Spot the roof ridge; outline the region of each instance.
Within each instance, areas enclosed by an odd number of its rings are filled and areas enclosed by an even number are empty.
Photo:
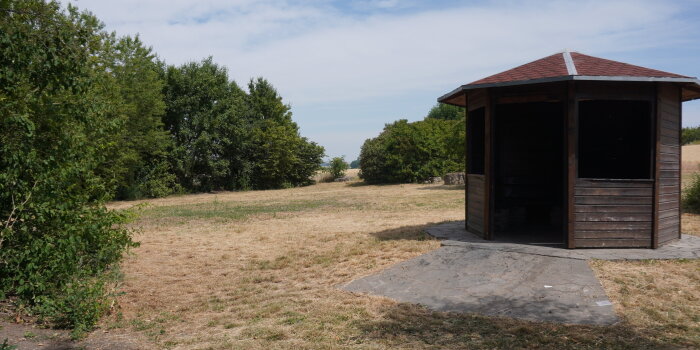
[[[562,53],[563,58],[567,69],[568,75],[578,75],[578,74],[575,63],[573,59],[569,50],[565,50]]]

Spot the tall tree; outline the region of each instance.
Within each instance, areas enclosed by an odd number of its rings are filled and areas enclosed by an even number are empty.
[[[386,126],[378,137],[366,140],[361,149],[360,160],[361,176],[367,183],[387,183],[418,182],[434,176],[443,176],[445,173],[464,170],[464,158],[454,152],[452,144],[456,125],[462,123],[461,121],[426,118],[425,120],[410,123],[405,120],[400,120]]]
[[[247,125],[243,117],[245,108],[245,94],[235,83],[230,81],[226,68],[216,65],[211,57],[199,62],[191,62],[178,67],[168,67],[166,74],[165,98],[167,107],[164,121],[166,128],[173,136],[175,147],[172,155],[175,169],[181,184],[191,191],[208,191],[216,189],[232,189],[244,186],[247,180],[234,176],[249,167],[245,157],[244,146],[247,136]]]
[[[454,120],[459,120],[465,117],[465,109],[462,107],[441,103],[439,103],[433,106],[426,117],[431,119]]]
[[[99,57],[107,68],[104,87],[113,99],[112,112],[114,120],[119,120],[123,124],[114,135],[115,139],[110,150],[109,161],[101,167],[103,175],[112,182],[118,198],[160,197],[171,193],[177,189],[176,177],[172,173],[168,159],[168,155],[173,146],[173,142],[164,127],[161,119],[165,112],[165,105],[163,93],[164,81],[161,75],[161,64],[152,52],[151,48],[145,47],[138,36],[133,38],[128,36],[117,39],[113,33],[105,38],[104,50]]]
[[[292,121],[292,114],[289,106],[284,103],[274,87],[266,79],[258,78],[248,82],[248,115],[252,125],[251,150],[251,161],[253,165],[253,187],[261,189],[300,186],[312,183],[311,176],[319,169],[325,150],[320,146],[300,136],[297,124]]]

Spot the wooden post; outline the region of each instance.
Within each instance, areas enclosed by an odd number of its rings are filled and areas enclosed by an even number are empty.
[[[679,169],[677,187],[677,192],[679,193],[678,202],[679,208],[678,231],[677,239],[682,239],[681,209],[680,208],[682,204],[681,202],[682,184],[681,170],[682,162],[682,121],[682,113],[683,93],[683,89],[679,88],[678,91],[678,123],[678,157]],[[658,97],[658,90],[657,95]]]
[[[572,81],[567,84],[567,116],[566,120],[567,134],[567,176],[566,180],[567,186],[566,224],[567,228],[566,233],[566,242],[567,248],[571,249],[575,248],[575,223],[574,202],[575,186],[577,170],[577,158],[576,154],[577,142],[577,112],[576,99],[575,82]]]
[[[491,91],[487,89],[486,91],[485,108],[485,119],[484,124],[485,128],[484,174],[484,238],[488,240],[493,240],[492,215],[492,210],[493,193],[492,189],[493,185],[493,137],[494,133],[493,126],[493,122],[494,100]]]
[[[659,242],[659,209],[660,175],[661,130],[660,122],[661,118],[658,107],[659,93],[658,83],[654,83],[655,97],[652,103],[652,124],[653,130],[652,134],[654,139],[653,145],[654,153],[652,158],[654,183],[653,187],[652,220],[652,228],[651,247],[654,249],[658,248]]]
[[[465,230],[469,230],[468,224],[469,222],[469,175],[469,158],[469,143],[468,112],[469,108],[468,101],[468,94],[465,90],[465,101],[466,101],[464,110],[465,110],[465,141],[465,174],[464,178],[465,182]]]

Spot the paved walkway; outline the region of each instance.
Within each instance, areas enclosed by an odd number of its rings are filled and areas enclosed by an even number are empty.
[[[428,234],[442,240],[443,246],[462,246],[483,249],[489,249],[555,257],[584,260],[592,259],[611,260],[635,260],[658,259],[695,259],[700,258],[700,237],[683,234],[680,240],[663,246],[657,249],[574,249],[574,250],[555,247],[491,241],[485,240],[465,230],[463,221],[455,221],[434,226],[425,230]]]
[[[609,325],[618,321],[612,306],[599,282],[585,260],[593,258],[618,260],[623,259],[655,259],[700,258],[700,238],[684,235],[680,241],[656,250],[642,249],[598,249],[572,250],[550,247],[486,241],[465,231],[463,222],[452,222],[429,228],[427,233],[444,240],[440,249],[393,266],[377,274],[353,281],[341,288],[345,290],[385,296],[403,302],[417,303],[439,311],[471,312],[489,315],[574,324],[586,324]]]

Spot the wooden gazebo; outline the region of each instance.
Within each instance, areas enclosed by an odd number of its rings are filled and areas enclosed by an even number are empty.
[[[680,158],[681,102],[700,98],[700,81],[694,78],[565,51],[462,86],[439,98],[438,102],[467,107],[467,164],[466,229],[491,240],[511,240],[540,244],[556,244],[571,248],[616,247],[656,248],[680,238]]]

